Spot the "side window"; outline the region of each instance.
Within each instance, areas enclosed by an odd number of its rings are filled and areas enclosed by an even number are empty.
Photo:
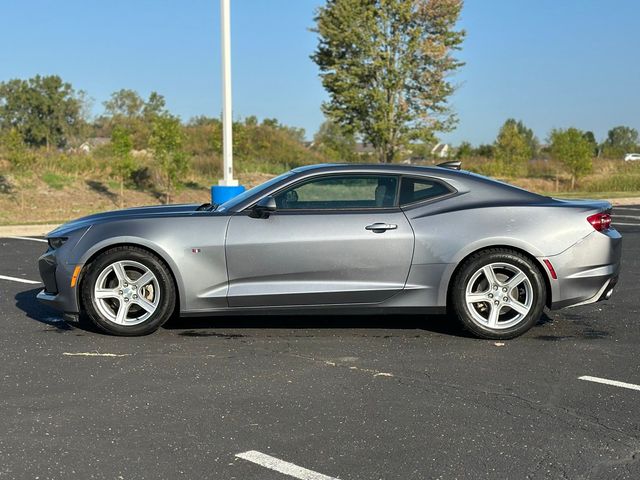
[[[276,204],[279,209],[339,209],[362,208],[379,208],[392,207],[396,205],[396,195],[398,187],[398,178],[394,176],[364,175],[345,175],[316,178],[281,192],[275,196]]]
[[[403,177],[401,186],[400,199],[400,205],[405,205],[445,195],[451,193],[451,190],[443,184],[435,180],[407,177]]]

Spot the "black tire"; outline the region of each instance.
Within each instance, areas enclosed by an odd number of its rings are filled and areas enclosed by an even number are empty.
[[[140,336],[152,333],[170,319],[174,312],[176,304],[176,288],[171,274],[168,268],[160,258],[147,250],[132,246],[120,246],[108,250],[102,253],[87,266],[81,282],[81,304],[88,317],[95,326],[107,333],[120,336]],[[140,263],[155,275],[159,295],[155,309],[151,315],[140,323],[129,325],[116,324],[102,313],[95,297],[94,289],[101,273],[111,265],[120,261]],[[115,306],[119,304],[117,298]],[[142,314],[146,313],[140,309]]]
[[[450,299],[454,312],[466,330],[478,338],[502,340],[514,338],[523,334],[539,321],[546,304],[546,288],[543,274],[538,266],[524,254],[513,250],[501,248],[495,248],[482,251],[474,254],[464,261],[455,275],[450,293]],[[520,286],[512,290],[514,295],[525,295],[515,299],[524,298],[530,304],[528,313],[519,315],[517,311],[505,307],[509,306],[508,301],[514,302],[509,292],[508,297],[502,297],[502,285],[497,289],[499,301],[506,300],[497,307],[498,313],[504,316],[512,316],[511,322],[516,322],[505,328],[492,328],[478,319],[491,316],[487,312],[495,307],[486,302],[480,301],[470,306],[466,300],[467,288],[471,281],[487,282],[487,277],[482,274],[476,278],[477,273],[486,266],[503,264],[519,270],[527,276],[528,284],[525,279]],[[487,292],[493,293],[489,284]],[[509,319],[503,325],[509,325]],[[532,296],[531,300],[528,299],[528,294]],[[503,271],[508,272],[508,267]]]

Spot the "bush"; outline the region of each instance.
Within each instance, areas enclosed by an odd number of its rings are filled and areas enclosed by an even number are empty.
[[[8,194],[12,193],[14,188],[13,185],[7,177],[3,175],[0,175],[0,194]]]

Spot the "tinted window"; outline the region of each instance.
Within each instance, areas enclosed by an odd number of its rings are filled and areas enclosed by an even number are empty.
[[[451,193],[451,190],[441,183],[433,180],[428,179],[408,178],[406,177],[402,179],[402,183],[400,197],[400,204],[404,205],[433,198]]]
[[[264,183],[250,189],[237,196],[218,206],[217,211],[223,211],[231,209],[243,202],[252,196],[257,195],[261,192],[269,188],[277,183],[282,180],[294,174],[290,171],[279,176],[275,177]]]
[[[376,208],[393,207],[395,203],[398,181],[397,177],[392,176],[351,175],[347,176],[333,176],[314,179],[286,190],[274,196],[278,209],[338,209],[361,208]]]

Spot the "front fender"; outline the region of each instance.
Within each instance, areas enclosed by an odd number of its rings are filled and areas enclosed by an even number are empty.
[[[125,245],[130,245],[142,247],[156,254],[167,264],[175,279],[180,301],[180,309],[184,310],[185,294],[185,287],[181,272],[177,265],[169,253],[159,244],[143,237],[131,235],[121,235],[104,239],[95,243],[91,243],[91,237],[84,243],[85,237],[75,246],[69,261],[77,265],[86,265],[90,260],[101,252],[113,247]]]

